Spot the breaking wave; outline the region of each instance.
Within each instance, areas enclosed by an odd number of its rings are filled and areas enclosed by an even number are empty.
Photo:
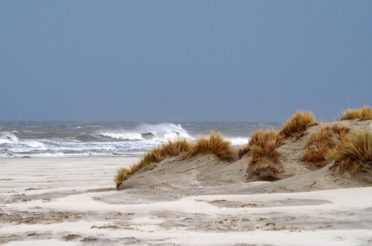
[[[100,136],[114,139],[119,140],[142,140],[151,139],[155,140],[162,141],[170,140],[178,138],[186,138],[190,139],[192,138],[188,132],[179,124],[165,123],[161,124],[143,124],[139,126],[132,130],[99,131],[97,134]]]
[[[19,140],[19,139],[16,134],[17,132],[13,131],[15,132],[4,132],[0,133],[0,145],[19,145],[34,148],[44,148],[45,146],[44,144],[38,141],[32,140]]]
[[[236,146],[241,145],[247,144],[249,140],[249,138],[237,137],[229,137],[227,138],[231,143],[231,144]]]
[[[111,123],[93,124],[75,124],[60,123],[53,125],[49,123],[42,124],[38,122],[38,125],[20,125],[1,126],[0,137],[0,157],[21,157],[44,156],[52,157],[97,155],[106,156],[137,156],[162,143],[179,138],[185,138],[193,141],[198,136],[209,132],[209,129],[216,129],[212,126],[195,123],[190,123],[186,124],[188,131],[181,124],[167,123],[150,124],[126,123],[121,123],[115,124]],[[248,125],[242,130],[239,128],[230,134],[227,130],[236,129],[229,125],[222,125],[224,137],[230,141],[233,145],[242,145],[248,143],[248,138],[239,136],[247,136],[248,130],[257,126]],[[217,129],[221,127],[221,125],[217,125]],[[236,127],[242,127],[237,124]]]

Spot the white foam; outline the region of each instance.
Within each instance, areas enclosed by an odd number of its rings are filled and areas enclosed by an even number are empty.
[[[16,136],[15,132],[2,132],[0,135],[0,144],[16,144],[23,145],[35,148],[42,148],[46,146],[42,143],[37,141],[31,140],[21,140]]]
[[[237,137],[232,137],[227,139],[231,142],[232,145],[244,145],[248,143],[249,142],[249,138]]]
[[[21,142],[23,144],[28,146],[32,148],[46,148],[46,147],[42,142],[31,140],[25,140]]]
[[[103,131],[104,132],[100,132],[99,135],[102,136],[114,139],[121,140],[141,140],[143,139],[142,134],[135,132],[118,131],[110,132],[111,131],[107,132]]]
[[[140,125],[137,129],[138,130],[142,133],[151,133],[158,137],[167,139],[167,140],[179,137],[187,138],[191,138],[190,134],[183,128],[181,124],[166,123],[162,123],[160,124],[144,124]]]
[[[0,141],[5,141],[5,143],[17,143],[19,141],[17,135],[16,137],[15,132],[4,132],[0,133]]]
[[[191,138],[190,134],[179,124],[165,123],[159,124],[143,124],[137,127],[132,130],[119,130],[111,131],[113,130],[101,131],[97,132],[97,135],[119,140],[144,140],[143,134],[151,134],[150,138],[156,141],[162,142],[180,137],[185,138]]]

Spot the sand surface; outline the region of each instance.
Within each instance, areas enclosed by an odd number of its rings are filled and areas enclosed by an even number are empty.
[[[256,194],[259,186],[267,187],[270,183],[258,182],[241,184],[242,188],[237,190],[237,184],[229,186],[227,182],[219,188],[211,183],[194,185],[195,192],[190,191],[188,195],[180,195],[178,191],[184,188],[165,190],[168,194],[156,199],[145,194],[152,193],[144,187],[116,191],[112,180],[117,169],[133,162],[134,158],[121,158],[87,157],[83,158],[56,158],[0,159],[0,244],[11,245],[171,245],[319,245],[372,245],[372,187],[352,188],[304,192]]]

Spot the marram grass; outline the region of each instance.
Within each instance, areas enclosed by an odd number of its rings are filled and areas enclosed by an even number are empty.
[[[240,159],[245,155],[250,153],[250,149],[249,144],[245,144],[245,145],[238,149],[238,158]]]
[[[340,143],[337,147],[332,154],[335,161],[332,169],[337,173],[343,173],[347,172],[353,175],[372,169],[372,134],[370,131],[362,130],[358,130],[350,133],[343,138],[342,138]]]
[[[278,132],[272,129],[268,129],[266,130],[259,130],[255,132],[252,136],[248,146],[251,157],[250,163],[248,164],[247,173],[251,176],[255,176],[262,180],[274,180],[278,179],[278,175],[282,170],[282,164],[280,163],[278,149],[277,151],[278,143]]]
[[[279,136],[284,139],[293,137],[297,138],[297,139],[302,137],[307,129],[307,128],[316,124],[317,124],[312,112],[296,112],[282,127],[279,132]]]
[[[368,106],[364,106],[364,107],[356,109],[348,109],[344,111],[341,115],[340,120],[362,120],[360,121],[367,120],[372,120],[372,108]]]
[[[336,147],[338,143],[350,130],[346,126],[338,124],[334,124],[336,125],[322,127],[319,132],[311,134],[306,143],[305,148],[304,154],[302,160],[311,163],[316,167],[322,167],[328,163],[332,160],[330,154],[332,150]]]
[[[114,180],[118,189],[123,181],[127,179],[135,173],[145,167],[152,163],[157,163],[163,160],[168,157],[177,156],[183,153],[188,152],[192,148],[192,144],[187,140],[183,139],[181,139],[174,141],[169,141],[169,142],[151,150],[147,153],[144,156],[138,163],[134,164],[128,168],[123,168],[119,169],[117,174]]]
[[[277,162],[279,157],[279,155],[277,151],[278,141],[278,134],[276,130],[271,129],[267,129],[265,130],[259,130],[255,132],[252,136],[250,141],[248,145],[252,156],[251,164],[253,164],[265,161],[270,161]]]
[[[212,132],[209,136],[200,137],[193,143],[183,139],[169,142],[151,150],[138,162],[127,168],[119,169],[115,178],[115,182],[118,189],[123,181],[150,164],[160,162],[166,158],[181,155],[185,158],[193,157],[199,154],[212,154],[225,161],[231,161],[235,160],[236,156],[240,158],[246,154],[250,154],[250,161],[246,172],[250,175],[255,175],[265,180],[275,180],[283,168],[279,156],[278,148],[286,138],[301,138],[306,132],[309,127],[318,124],[311,112],[297,112],[277,131],[272,129],[260,130],[256,131],[251,137],[251,141],[236,152],[232,147],[230,142],[224,139],[221,134]],[[367,131],[355,131],[350,133],[347,127],[340,125],[322,127],[319,132],[312,134],[308,139],[306,143],[303,159],[302,160],[313,164],[318,167],[335,160],[332,170],[343,173],[348,172],[354,174],[361,172],[367,168],[372,169],[372,133]],[[349,109],[342,113],[341,120],[372,120],[372,108],[365,106],[359,109]]]
[[[190,157],[195,156],[199,154],[212,154],[216,156],[220,159],[226,161],[230,161],[234,160],[235,156],[235,153],[232,147],[230,142],[224,139],[220,133],[217,133],[213,132],[208,136],[206,136],[198,138],[193,146],[188,153],[187,157]]]
[[[118,189],[123,182],[135,173],[152,163],[157,163],[169,157],[181,155],[182,154],[184,158],[188,158],[200,154],[212,154],[216,156],[220,159],[226,161],[231,161],[235,159],[235,153],[232,147],[230,142],[224,139],[220,133],[216,133],[212,132],[209,136],[203,137],[198,138],[194,144],[185,139],[181,139],[176,141],[169,141],[169,142],[151,150],[147,153],[145,155],[138,163],[134,164],[128,168],[123,168],[119,169],[116,176],[114,180]]]

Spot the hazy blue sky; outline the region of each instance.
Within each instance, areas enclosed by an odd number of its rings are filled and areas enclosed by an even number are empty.
[[[5,0],[0,2],[0,120],[98,120],[209,121],[213,120],[234,121],[279,121],[287,118],[297,109],[308,109],[314,111],[319,118],[333,119],[346,107],[372,104],[372,1],[309,0],[277,1],[172,1],[95,1],[91,0],[81,1],[23,1]]]

